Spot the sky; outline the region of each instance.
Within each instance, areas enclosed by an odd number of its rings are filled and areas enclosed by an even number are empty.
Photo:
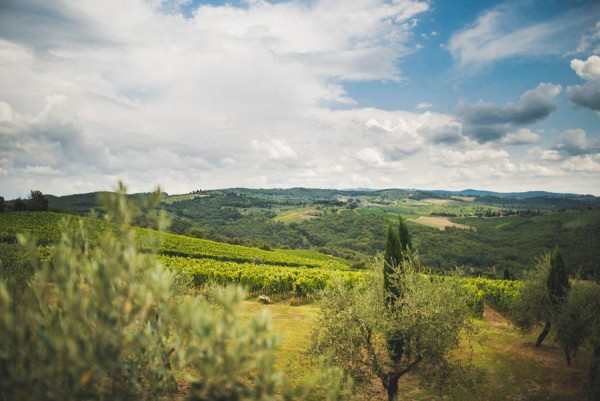
[[[60,195],[115,189],[120,179],[133,192],[148,192],[159,186],[170,194],[231,187],[272,188],[406,188],[458,190],[471,188],[504,192],[539,190],[600,195],[600,3],[595,0],[525,0],[515,1],[467,0],[360,0],[230,1],[168,0],[0,0],[0,195],[8,199],[28,196],[31,190]]]

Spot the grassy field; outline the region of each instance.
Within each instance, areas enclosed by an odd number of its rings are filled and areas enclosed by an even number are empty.
[[[583,350],[574,360],[571,366],[567,366],[562,352],[556,344],[548,340],[539,349],[534,347],[535,335],[522,335],[516,332],[501,315],[487,307],[483,318],[474,322],[480,331],[471,347],[466,347],[456,358],[467,358],[472,354],[473,364],[484,372],[484,380],[468,392],[472,400],[532,400],[563,401],[584,399],[584,387],[588,379],[589,350]],[[308,345],[311,327],[318,312],[318,304],[294,306],[283,303],[266,305],[250,300],[243,303],[242,317],[245,318],[265,307],[270,312],[274,329],[281,334],[281,346],[278,353],[278,366],[283,369],[296,381],[310,374],[314,366],[313,362],[303,353]],[[405,376],[400,381],[400,400],[435,400],[452,399],[449,393],[436,391],[423,385],[419,371]],[[357,387],[357,393],[361,400],[386,400],[380,384],[376,379],[371,383]],[[459,399],[470,399],[462,395]]]
[[[420,217],[407,220],[409,221],[431,227],[437,228],[443,231],[447,227],[453,227],[468,230],[473,229],[472,227],[467,225],[455,223],[451,221],[446,217],[434,216],[420,216]]]
[[[278,215],[273,219],[274,221],[288,223],[302,221],[304,220],[318,218],[322,213],[315,208],[310,207],[308,208],[301,208],[297,209],[287,210]]]

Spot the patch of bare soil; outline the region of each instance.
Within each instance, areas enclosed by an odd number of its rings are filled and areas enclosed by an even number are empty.
[[[422,201],[438,205],[445,205],[453,203],[454,201],[447,199],[437,199],[431,198],[429,199],[425,199]]]
[[[484,305],[483,318],[491,324],[495,326],[508,327],[511,325],[508,319],[491,307],[489,304],[485,303]]]

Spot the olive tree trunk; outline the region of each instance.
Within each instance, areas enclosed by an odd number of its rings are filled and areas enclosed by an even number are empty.
[[[538,338],[535,345],[536,347],[540,347],[543,341],[547,336],[551,328],[551,324],[550,320],[547,320],[545,324],[545,326],[543,330],[538,337]]]
[[[381,377],[382,383],[387,393],[388,397],[388,401],[397,401],[398,399],[399,380],[401,375],[392,373],[393,374],[385,374]]]

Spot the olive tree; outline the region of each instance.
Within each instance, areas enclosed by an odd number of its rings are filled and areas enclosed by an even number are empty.
[[[401,273],[388,277],[400,291],[392,306],[386,302],[382,260],[378,259],[371,264],[372,272],[358,285],[350,287],[337,283],[324,293],[319,317],[312,335],[312,352],[327,355],[334,364],[344,368],[356,381],[367,381],[373,377],[377,377],[386,391],[389,400],[397,400],[400,378],[418,367],[440,370],[450,366],[446,358],[449,352],[458,348],[461,332],[472,329],[470,315],[460,289],[455,282],[438,277],[425,275],[418,271],[419,264],[417,255],[410,253],[401,262],[396,271]],[[402,339],[402,348],[390,349],[389,339],[395,337]]]
[[[544,324],[544,328],[537,338],[535,346],[539,347],[550,332],[553,321],[557,318],[570,287],[566,268],[560,249],[557,245],[551,253],[547,253],[538,259],[534,268],[526,273],[523,282],[520,295],[517,300],[512,312],[512,321],[518,329],[525,333],[530,333],[540,324]],[[568,360],[568,349],[564,349],[567,353]]]
[[[587,344],[592,350],[592,357],[589,368],[590,379],[588,388],[589,398],[595,401],[600,400],[600,285],[592,282],[582,282],[573,286],[562,305],[561,310],[556,319],[557,339],[564,349],[569,349],[575,354]]]

